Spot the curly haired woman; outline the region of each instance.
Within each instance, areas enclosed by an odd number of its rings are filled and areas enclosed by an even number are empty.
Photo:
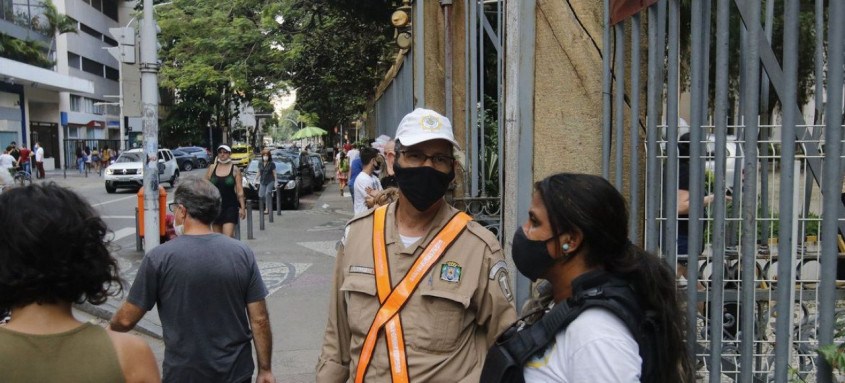
[[[13,208],[0,208],[0,269],[0,307],[11,307],[11,320],[4,326],[0,326],[0,381],[8,383],[57,381],[80,382],[160,382],[157,364],[149,346],[140,337],[110,331],[94,324],[81,322],[73,316],[71,304],[86,302],[97,305],[105,302],[108,297],[122,291],[117,262],[110,254],[105,238],[108,232],[106,225],[87,202],[74,192],[51,183],[10,189],[0,194],[0,206]]]

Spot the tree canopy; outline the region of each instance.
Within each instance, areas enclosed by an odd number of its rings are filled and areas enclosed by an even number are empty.
[[[327,130],[352,119],[364,111],[367,100],[373,96],[377,85],[393,61],[390,55],[395,52],[392,42],[393,27],[388,23],[392,9],[386,0],[342,0],[332,1],[310,0],[284,0],[276,4],[275,14],[281,15],[279,26],[274,32],[282,52],[283,68],[282,79],[297,90],[297,109],[320,117],[316,124]]]

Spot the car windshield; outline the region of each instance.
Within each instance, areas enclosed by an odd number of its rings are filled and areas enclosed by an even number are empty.
[[[141,162],[142,156],[143,153],[122,153],[116,161],[118,163],[126,163]]]
[[[248,152],[248,148],[246,147],[235,147],[233,148],[232,149],[232,154],[247,154]]]
[[[274,161],[276,165],[276,171],[277,175],[281,175],[290,174],[292,173],[292,164],[290,161],[282,160],[277,158]]]
[[[189,154],[183,151],[179,150],[173,150],[171,151],[174,156],[185,156],[189,155]]]

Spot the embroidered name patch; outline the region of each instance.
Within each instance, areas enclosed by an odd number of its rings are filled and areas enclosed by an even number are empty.
[[[440,278],[445,281],[450,282],[456,283],[460,281],[461,275],[462,270],[460,265],[453,261],[449,261],[441,265]]]

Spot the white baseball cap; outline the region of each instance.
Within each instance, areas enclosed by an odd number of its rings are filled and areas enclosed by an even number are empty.
[[[401,142],[402,146],[412,146],[427,141],[437,139],[443,139],[449,141],[455,148],[460,149],[460,146],[454,137],[451,123],[447,118],[432,110],[420,108],[418,108],[403,117],[398,126],[395,139]]]
[[[223,149],[230,153],[232,152],[231,148],[227,145],[223,144],[219,146],[218,146],[217,150]]]

